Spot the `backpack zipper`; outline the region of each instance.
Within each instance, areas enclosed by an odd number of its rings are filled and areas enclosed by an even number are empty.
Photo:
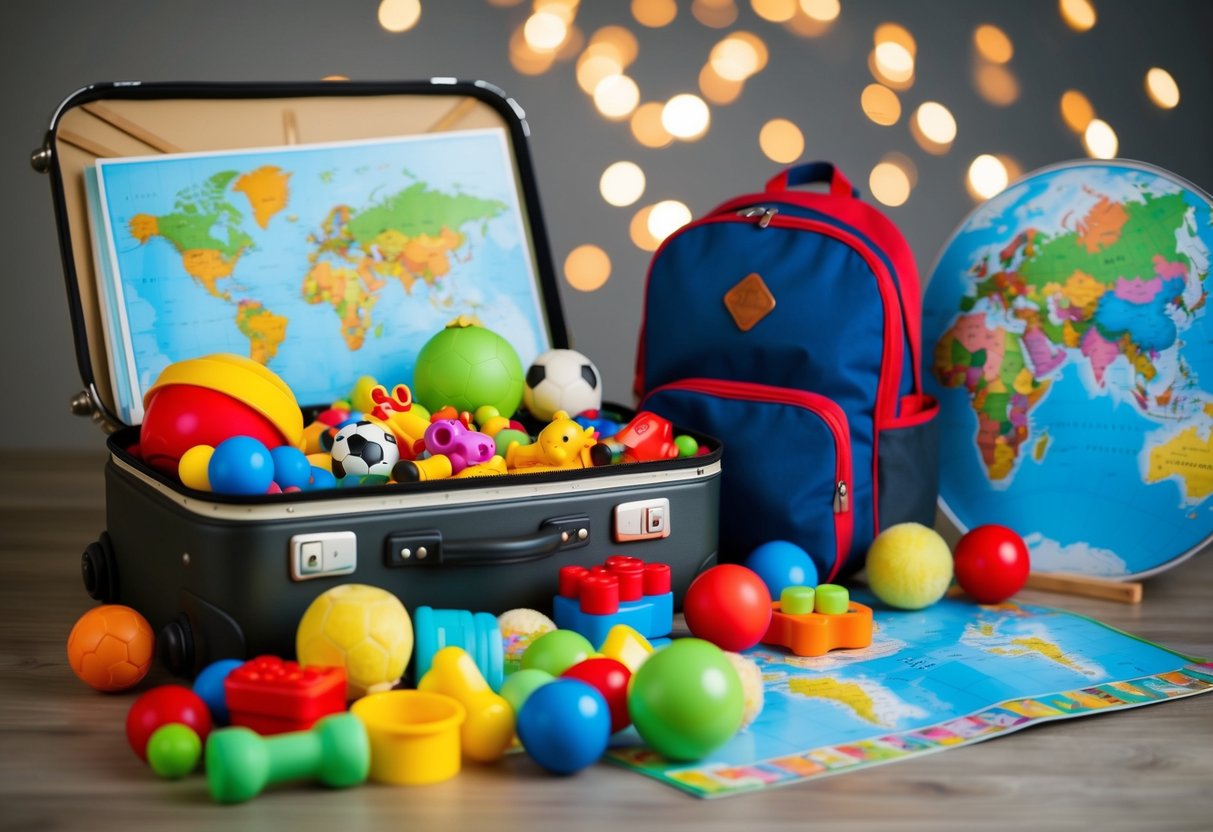
[[[825,396],[809,391],[753,383],[704,378],[688,378],[662,385],[648,392],[639,409],[644,409],[649,398],[663,391],[679,391],[697,393],[740,401],[752,401],[800,407],[813,413],[826,425],[835,442],[836,459],[833,504],[836,549],[834,562],[826,579],[831,581],[849,557],[852,541],[854,519],[842,515],[851,515],[849,481],[852,477],[849,427],[845,413],[837,403]]]
[[[758,222],[758,227],[764,229],[768,227],[774,217],[778,213],[778,209],[773,207],[769,208],[762,206],[755,206],[737,211],[738,215],[746,218],[761,217]]]

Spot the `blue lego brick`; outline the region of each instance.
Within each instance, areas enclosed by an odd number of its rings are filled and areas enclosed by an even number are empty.
[[[629,625],[654,644],[671,633],[673,620],[673,593],[669,592],[657,595],[645,596],[638,600],[620,602],[618,612],[607,615],[584,614],[580,609],[578,600],[559,596],[554,599],[554,620],[559,629],[571,629],[583,635],[596,647],[602,644],[611,628],[617,624]]]

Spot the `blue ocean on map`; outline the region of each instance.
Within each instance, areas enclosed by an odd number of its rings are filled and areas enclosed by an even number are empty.
[[[411,381],[414,358],[423,343],[453,318],[468,313],[510,340],[524,365],[550,346],[537,276],[504,131],[476,130],[375,141],[104,161],[97,166],[102,191],[95,201],[109,219],[104,229],[113,254],[106,270],[115,290],[108,322],[116,358],[117,393],[130,421],[138,421],[142,394],[167,364],[213,351],[251,355],[285,378],[302,404],[323,404],[348,395],[358,376],[371,375],[388,385]],[[346,206],[350,218],[380,206],[416,186],[441,197],[469,198],[494,208],[451,229],[460,241],[440,253],[441,265],[431,277],[424,268],[410,275],[411,286],[381,268],[383,246],[333,248],[334,210]],[[215,217],[204,235],[234,267],[209,284],[185,269],[182,249],[192,244],[145,231],[135,218],[201,214]],[[252,192],[241,192],[239,177],[269,167],[284,180],[288,198],[266,217],[256,215]],[[333,294],[304,299],[304,282],[317,261],[345,269]],[[271,341],[255,342],[237,323],[238,315],[265,311],[259,324],[284,319],[284,336],[271,329]],[[343,315],[361,298],[360,331],[351,336]],[[215,175],[227,176],[220,189],[210,185]]]

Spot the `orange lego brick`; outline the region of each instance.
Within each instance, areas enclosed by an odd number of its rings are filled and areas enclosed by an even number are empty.
[[[871,608],[851,600],[846,612],[838,615],[829,615],[813,612],[802,614],[782,613],[781,602],[773,602],[772,620],[761,643],[785,647],[798,656],[809,657],[821,656],[834,649],[867,647],[871,644],[873,629],[873,614]]]

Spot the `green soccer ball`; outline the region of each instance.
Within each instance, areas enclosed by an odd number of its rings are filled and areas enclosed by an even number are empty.
[[[434,412],[448,405],[460,412],[473,412],[485,405],[495,407],[500,414],[508,418],[514,414],[522,400],[524,384],[524,371],[516,351],[503,337],[481,326],[461,324],[457,322],[440,331],[426,342],[416,360],[412,390],[415,400],[429,411]]]

